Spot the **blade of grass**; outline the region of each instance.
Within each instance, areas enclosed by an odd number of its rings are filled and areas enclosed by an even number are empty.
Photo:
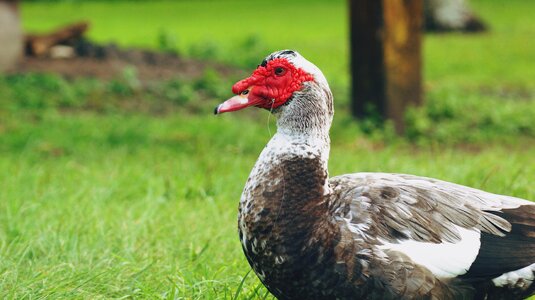
[[[233,300],[236,300],[240,294],[242,290],[244,283],[249,274],[251,273],[252,269],[249,269],[249,270],[242,279],[235,293],[234,297],[230,298]]]

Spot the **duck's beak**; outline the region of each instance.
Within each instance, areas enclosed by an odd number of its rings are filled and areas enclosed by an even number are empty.
[[[240,110],[247,107],[257,105],[263,100],[259,97],[255,97],[251,95],[252,87],[250,87],[239,94],[225,101],[217,106],[214,111],[214,114],[218,114]]]

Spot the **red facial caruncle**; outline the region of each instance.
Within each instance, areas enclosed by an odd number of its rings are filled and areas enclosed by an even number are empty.
[[[293,93],[301,89],[304,82],[314,80],[314,76],[304,71],[303,69],[297,68],[285,58],[276,58],[271,60],[264,66],[260,66],[255,70],[251,76],[236,83],[232,88],[233,93],[237,95],[229,99],[217,107],[215,112],[216,114],[239,110],[249,106],[255,106],[268,109],[274,109],[286,103]]]

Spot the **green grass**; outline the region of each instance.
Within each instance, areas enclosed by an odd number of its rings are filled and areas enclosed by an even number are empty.
[[[216,117],[211,115],[212,105],[225,94],[218,89],[202,99],[196,91],[182,92],[183,83],[164,83],[153,91],[135,91],[121,80],[105,83],[91,80],[67,81],[50,76],[28,75],[3,77],[0,83],[0,298],[16,299],[65,298],[85,299],[134,298],[194,299],[262,299],[266,292],[253,273],[243,280],[250,269],[241,251],[236,228],[237,202],[250,169],[274,128],[265,111],[240,112]],[[534,31],[530,18],[535,4],[527,1],[480,1],[473,2],[477,11],[491,23],[492,32],[477,36],[447,35],[427,36],[425,44],[427,105],[411,113],[409,118],[414,124],[408,139],[393,137],[387,129],[376,128],[374,124],[357,124],[347,115],[346,79],[345,2],[302,1],[276,2],[272,5],[238,1],[171,2],[56,4],[22,3],[25,28],[44,30],[83,17],[94,21],[91,37],[99,41],[115,40],[124,45],[139,45],[157,48],[162,27],[176,40],[180,51],[194,55],[195,44],[210,40],[219,59],[241,63],[239,54],[230,55],[251,35],[260,37],[259,45],[270,49],[296,48],[320,66],[334,83],[338,109],[333,127],[330,175],[361,171],[401,172],[434,177],[495,192],[535,200],[535,150],[532,131],[535,106],[535,85],[533,81]],[[120,103],[140,99],[154,105],[173,103],[173,109],[164,115],[125,110]],[[229,85],[227,78],[217,85]],[[189,83],[194,90],[199,84]]]
[[[157,118],[144,115],[95,115],[91,113],[59,115],[51,112],[36,120],[11,118],[5,121],[0,139],[0,177],[3,187],[0,191],[0,298],[109,298],[114,297],[211,299],[232,297],[249,268],[242,254],[236,231],[236,209],[242,186],[257,155],[269,137],[263,113],[261,122],[232,115],[206,118],[182,115]],[[337,174],[358,171],[403,172],[436,177],[496,192],[534,199],[535,151],[533,147],[511,146],[495,146],[476,151],[472,149],[445,149],[439,146],[419,149],[406,144],[384,146],[373,143],[353,130],[341,129],[338,123],[334,133],[330,173]],[[259,283],[253,275],[244,282],[242,295],[253,296]]]

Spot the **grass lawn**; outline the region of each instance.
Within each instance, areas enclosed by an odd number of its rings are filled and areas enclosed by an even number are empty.
[[[241,190],[250,169],[268,137],[265,123],[229,115],[218,118],[203,118],[185,115],[156,118],[140,115],[97,116],[92,114],[58,115],[51,113],[37,121],[26,123],[14,118],[8,121],[0,138],[0,179],[3,187],[0,191],[0,298],[120,298],[130,296],[141,298],[232,299],[249,268],[242,253],[236,231],[236,209]],[[437,177],[496,192],[534,199],[535,150],[531,147],[511,146],[490,147],[481,151],[437,148],[417,149],[407,145],[378,146],[363,137],[356,140],[350,136],[355,132],[338,128],[334,133],[330,169],[332,175],[356,171],[380,171],[403,172]],[[243,286],[242,295],[256,297],[256,291],[262,295],[266,292],[254,276],[249,276]]]
[[[129,113],[119,110],[102,113],[90,111],[68,111],[55,108],[19,108],[6,105],[12,98],[0,98],[0,298],[16,299],[65,298],[92,299],[127,298],[198,299],[244,299],[270,298],[253,273],[245,278],[250,269],[241,251],[236,228],[237,203],[249,171],[274,128],[264,111],[235,113],[214,117],[209,113],[215,100],[207,102],[208,109],[196,114],[183,110],[164,115]],[[275,1],[268,6],[244,0],[231,1],[117,2],[40,4],[24,2],[22,8],[25,28],[45,30],[65,22],[85,18],[93,21],[92,38],[101,41],[115,40],[124,45],[158,46],[157,40],[162,31],[175,38],[180,51],[194,55],[196,45],[211,41],[219,59],[241,63],[239,56],[231,53],[251,35],[260,37],[260,48],[296,48],[322,68],[337,88],[338,110],[333,127],[330,171],[332,175],[361,171],[401,172],[434,177],[495,192],[535,200],[535,147],[532,116],[535,112],[535,46],[531,12],[535,4],[528,1],[474,1],[473,6],[490,23],[492,32],[469,37],[456,34],[426,36],[425,44],[427,105],[425,114],[415,111],[416,130],[434,130],[412,141],[388,136],[388,131],[364,130],[348,117],[346,106],[346,14],[344,1]],[[0,82],[0,92],[11,89],[11,83]],[[38,87],[28,83],[28,91]]]

